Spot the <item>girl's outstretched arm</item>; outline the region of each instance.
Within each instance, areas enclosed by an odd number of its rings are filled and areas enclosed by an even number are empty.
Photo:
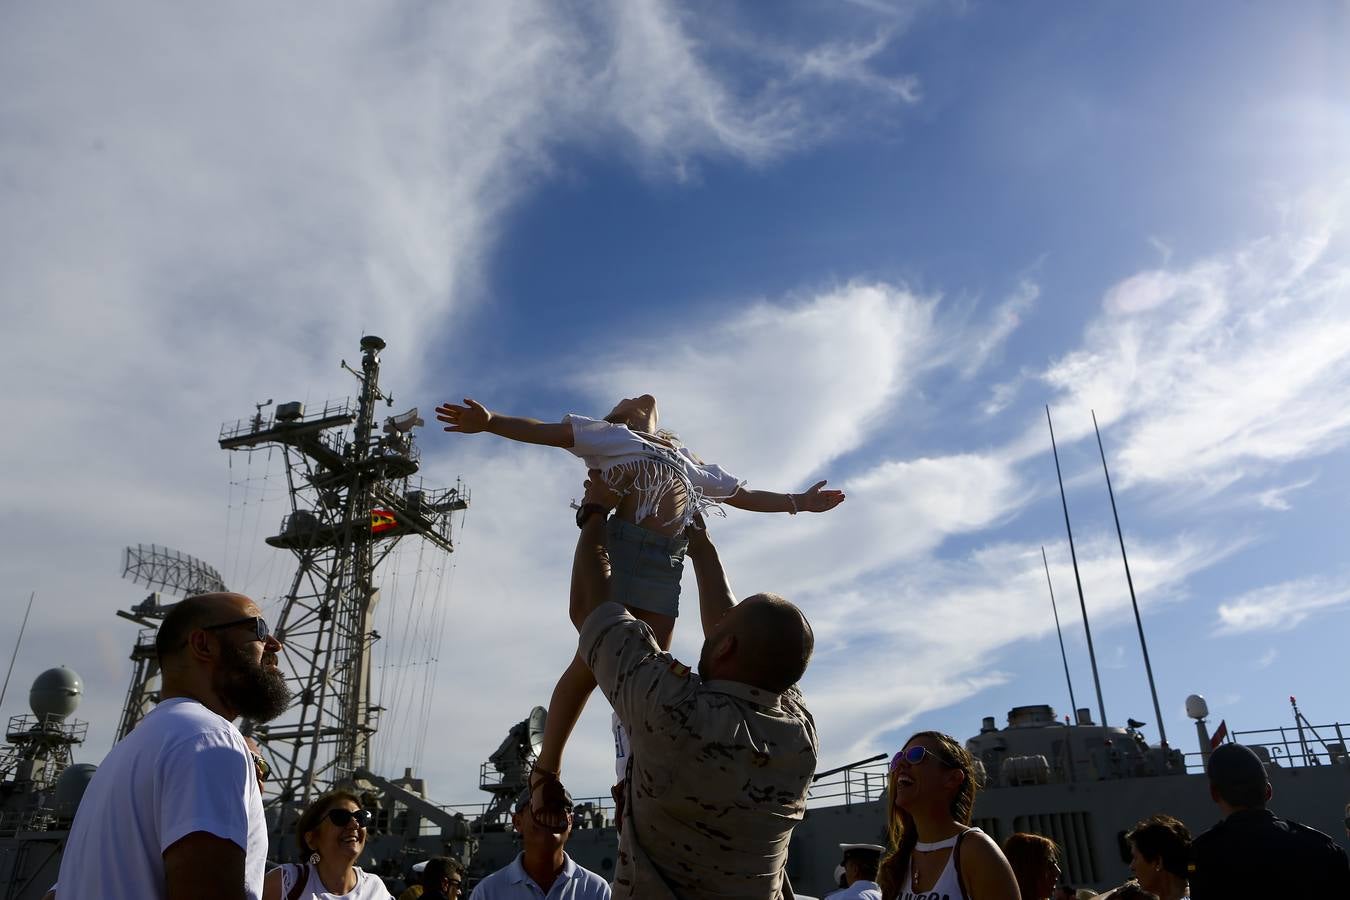
[[[792,514],[799,512],[824,512],[834,508],[845,500],[844,492],[837,490],[821,490],[827,482],[823,480],[814,485],[805,492],[797,494],[787,494],[764,491],[739,489],[731,498],[721,501],[733,507],[754,512],[786,512]]]
[[[462,406],[445,402],[436,408],[436,418],[446,424],[445,431],[469,434],[485,431],[516,441],[571,449],[574,444],[572,424],[568,423],[546,423],[533,419],[500,415],[491,411],[473,399],[465,398]]]

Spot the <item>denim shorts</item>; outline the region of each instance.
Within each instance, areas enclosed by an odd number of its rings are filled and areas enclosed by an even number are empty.
[[[678,610],[682,570],[688,542],[683,536],[668,537],[624,521],[612,515],[607,522],[607,548],[611,566],[610,599],[623,605],[676,617]]]

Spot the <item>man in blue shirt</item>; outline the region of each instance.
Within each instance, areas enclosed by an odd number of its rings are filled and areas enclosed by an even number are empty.
[[[571,798],[564,793],[565,806],[557,811],[566,817],[566,827],[560,831],[552,831],[538,823],[530,813],[528,793],[518,801],[513,817],[513,825],[522,838],[523,850],[509,865],[487,876],[473,890],[470,900],[611,900],[610,886],[602,877],[578,865],[565,853],[564,848],[571,832],[573,816]]]

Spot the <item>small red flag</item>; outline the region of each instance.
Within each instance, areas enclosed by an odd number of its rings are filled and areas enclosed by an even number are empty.
[[[1211,738],[1210,743],[1211,750],[1217,749],[1223,741],[1227,738],[1228,732],[1225,719],[1221,721]]]

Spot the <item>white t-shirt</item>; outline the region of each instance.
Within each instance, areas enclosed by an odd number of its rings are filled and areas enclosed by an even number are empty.
[[[300,900],[392,900],[392,896],[384,885],[381,879],[362,870],[358,867],[354,867],[357,879],[355,887],[349,892],[344,894],[335,894],[327,890],[319,876],[317,867],[309,866],[305,887],[299,896]],[[299,864],[286,864],[281,867],[282,871],[282,898],[288,897],[295,884],[295,880],[302,869]]]
[[[231,723],[193,699],[174,698],[161,702],[107,756],[91,780],[79,805],[61,862],[58,884],[62,898],[100,898],[104,900],[147,900],[166,897],[163,852],[180,839],[194,832],[205,832],[233,842],[245,851],[245,895],[251,900],[261,899],[268,843],[262,800],[252,757],[239,731]]]
[[[684,446],[669,447],[649,440],[625,426],[569,413],[562,421],[572,426],[573,444],[569,451],[584,461],[588,469],[599,469],[611,488],[627,490],[639,494],[639,508],[635,516],[636,523],[655,514],[663,497],[679,482],[689,498],[678,526],[688,525],[694,515],[735,494],[744,483],[718,466],[701,462]]]

